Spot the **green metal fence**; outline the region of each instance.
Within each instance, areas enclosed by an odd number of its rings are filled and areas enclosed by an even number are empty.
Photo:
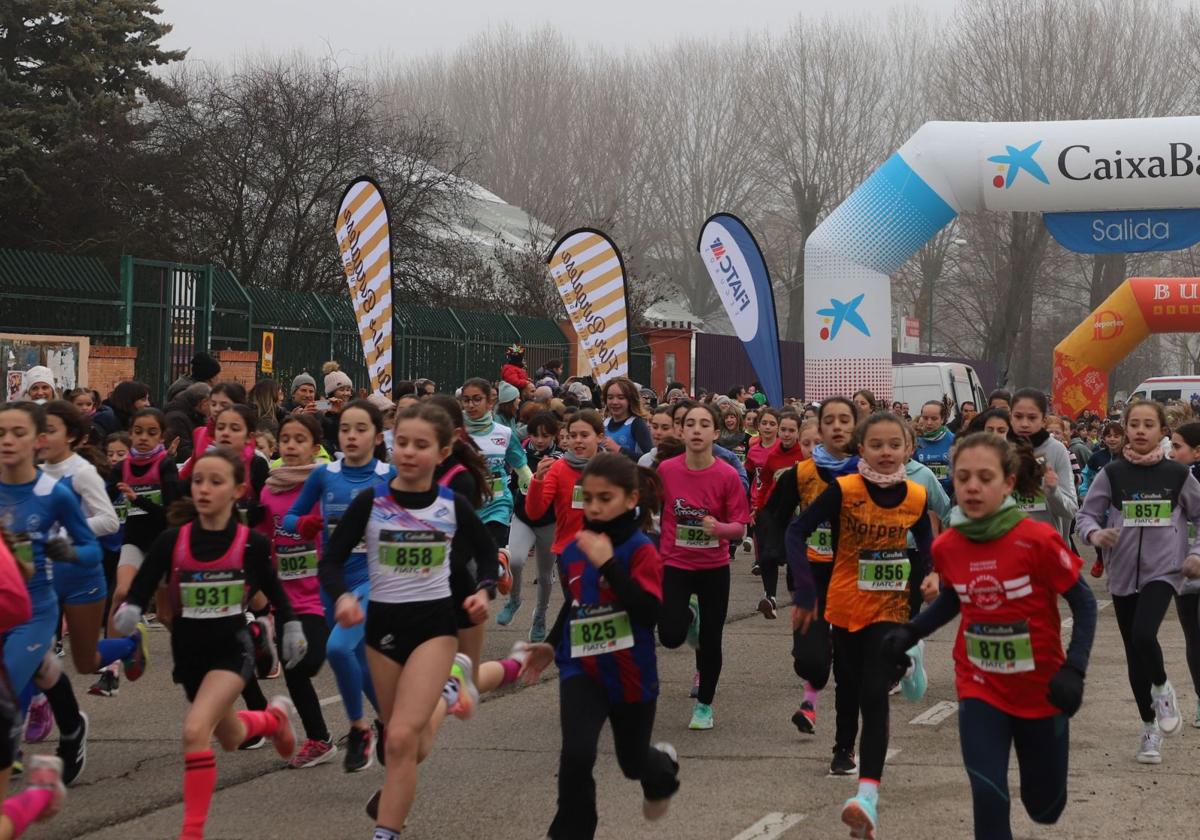
[[[211,265],[190,265],[127,257],[120,259],[119,282],[101,261],[91,258],[0,249],[0,331],[88,336],[98,343],[137,346],[136,377],[150,385],[156,401],[162,401],[169,383],[186,371],[196,349],[261,350],[264,331],[274,333],[274,377],[287,387],[297,374],[306,371],[319,380],[322,364],[334,358],[358,388],[369,384],[352,306],[347,295],[322,295],[243,285],[231,272]],[[571,343],[555,321],[520,315],[429,307],[397,301],[394,311],[394,375],[397,380],[428,378],[447,389],[474,375],[497,380],[508,345],[523,344],[530,373],[550,359],[560,359],[568,376],[572,362]],[[631,334],[631,378],[648,385],[650,379],[650,349],[639,333]]]

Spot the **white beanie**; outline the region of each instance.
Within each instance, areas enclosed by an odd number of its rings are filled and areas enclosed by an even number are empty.
[[[352,382],[348,375],[339,370],[335,370],[325,375],[324,380],[325,396],[330,396],[340,387],[344,386],[353,388]]]
[[[27,395],[28,391],[34,384],[41,383],[49,384],[52,389],[56,387],[54,382],[53,375],[48,367],[39,365],[31,368],[23,374],[23,395]]]

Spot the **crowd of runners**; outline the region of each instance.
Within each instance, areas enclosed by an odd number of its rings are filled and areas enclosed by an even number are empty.
[[[561,736],[556,811],[545,833],[556,840],[592,838],[599,822],[593,774],[602,727],[609,723],[621,772],[639,784],[645,819],[661,819],[681,782],[677,749],[653,737],[659,696],[658,658],[686,645],[694,659],[689,730],[716,727],[724,629],[737,549],[752,550],[764,620],[790,619],[796,690],[779,722],[830,744],[830,773],[859,778],[841,814],[853,837],[877,837],[892,693],[917,702],[926,692],[924,637],[957,618],[954,658],[961,741],[978,838],[1011,838],[1007,766],[1015,745],[1024,807],[1034,821],[1053,824],[1067,805],[1069,718],[1080,709],[1098,610],[1075,544],[1094,546],[1121,633],[1140,724],[1130,760],[1157,764],[1183,719],[1156,635],[1173,600],[1184,628],[1191,681],[1200,697],[1200,482],[1200,422],[1153,402],[1134,402],[1110,422],[1055,418],[1040,390],[996,391],[988,405],[880,405],[868,391],[771,407],[756,386],[694,397],[676,382],[660,395],[627,379],[564,378],[558,362],[530,372],[515,345],[494,380],[397,382],[391,398],[361,395],[334,362],[285,384],[225,382],[216,361],[201,352],[156,408],[146,385],[123,381],[105,398],[87,389],[58,394],[49,369],[26,371],[21,399],[0,405],[0,624],[5,638],[0,690],[0,840],[16,837],[64,807],[66,788],[85,773],[89,727],[75,690],[114,699],[151,668],[169,668],[187,703],[180,703],[183,819],[179,838],[202,838],[218,776],[213,740],[226,752],[270,746],[295,770],[338,760],[348,774],[383,765],[382,779],[363,790],[375,840],[397,839],[414,804],[417,773],[448,717],[471,719],[484,693],[535,681],[553,664],[559,675]],[[351,728],[331,732],[312,681],[328,661]],[[490,622],[520,628],[522,638],[502,660],[480,661]],[[169,629],[172,663],[149,663],[147,637],[153,625]],[[268,700],[262,682],[281,676],[288,690]],[[1063,646],[1060,596],[1073,619]],[[36,746],[58,729],[53,755]],[[664,714],[683,714],[677,698],[666,698]]]

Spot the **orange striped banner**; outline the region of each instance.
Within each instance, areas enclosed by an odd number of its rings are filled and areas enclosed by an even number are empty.
[[[343,196],[335,224],[335,233],[354,310],[373,392],[390,397],[392,393],[392,289],[391,244],[386,203],[378,186],[368,178],[359,178],[350,184]]]
[[[619,251],[609,237],[597,230],[582,228],[566,234],[555,246],[548,261],[550,272],[566,308],[580,342],[591,364],[593,377],[601,383],[618,376],[629,376],[628,324],[625,268]]]

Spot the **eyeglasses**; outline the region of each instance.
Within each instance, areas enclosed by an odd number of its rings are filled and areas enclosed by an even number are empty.
[[[471,405],[485,402],[487,398],[482,395],[470,396],[464,395],[460,397],[460,402],[465,405]]]

